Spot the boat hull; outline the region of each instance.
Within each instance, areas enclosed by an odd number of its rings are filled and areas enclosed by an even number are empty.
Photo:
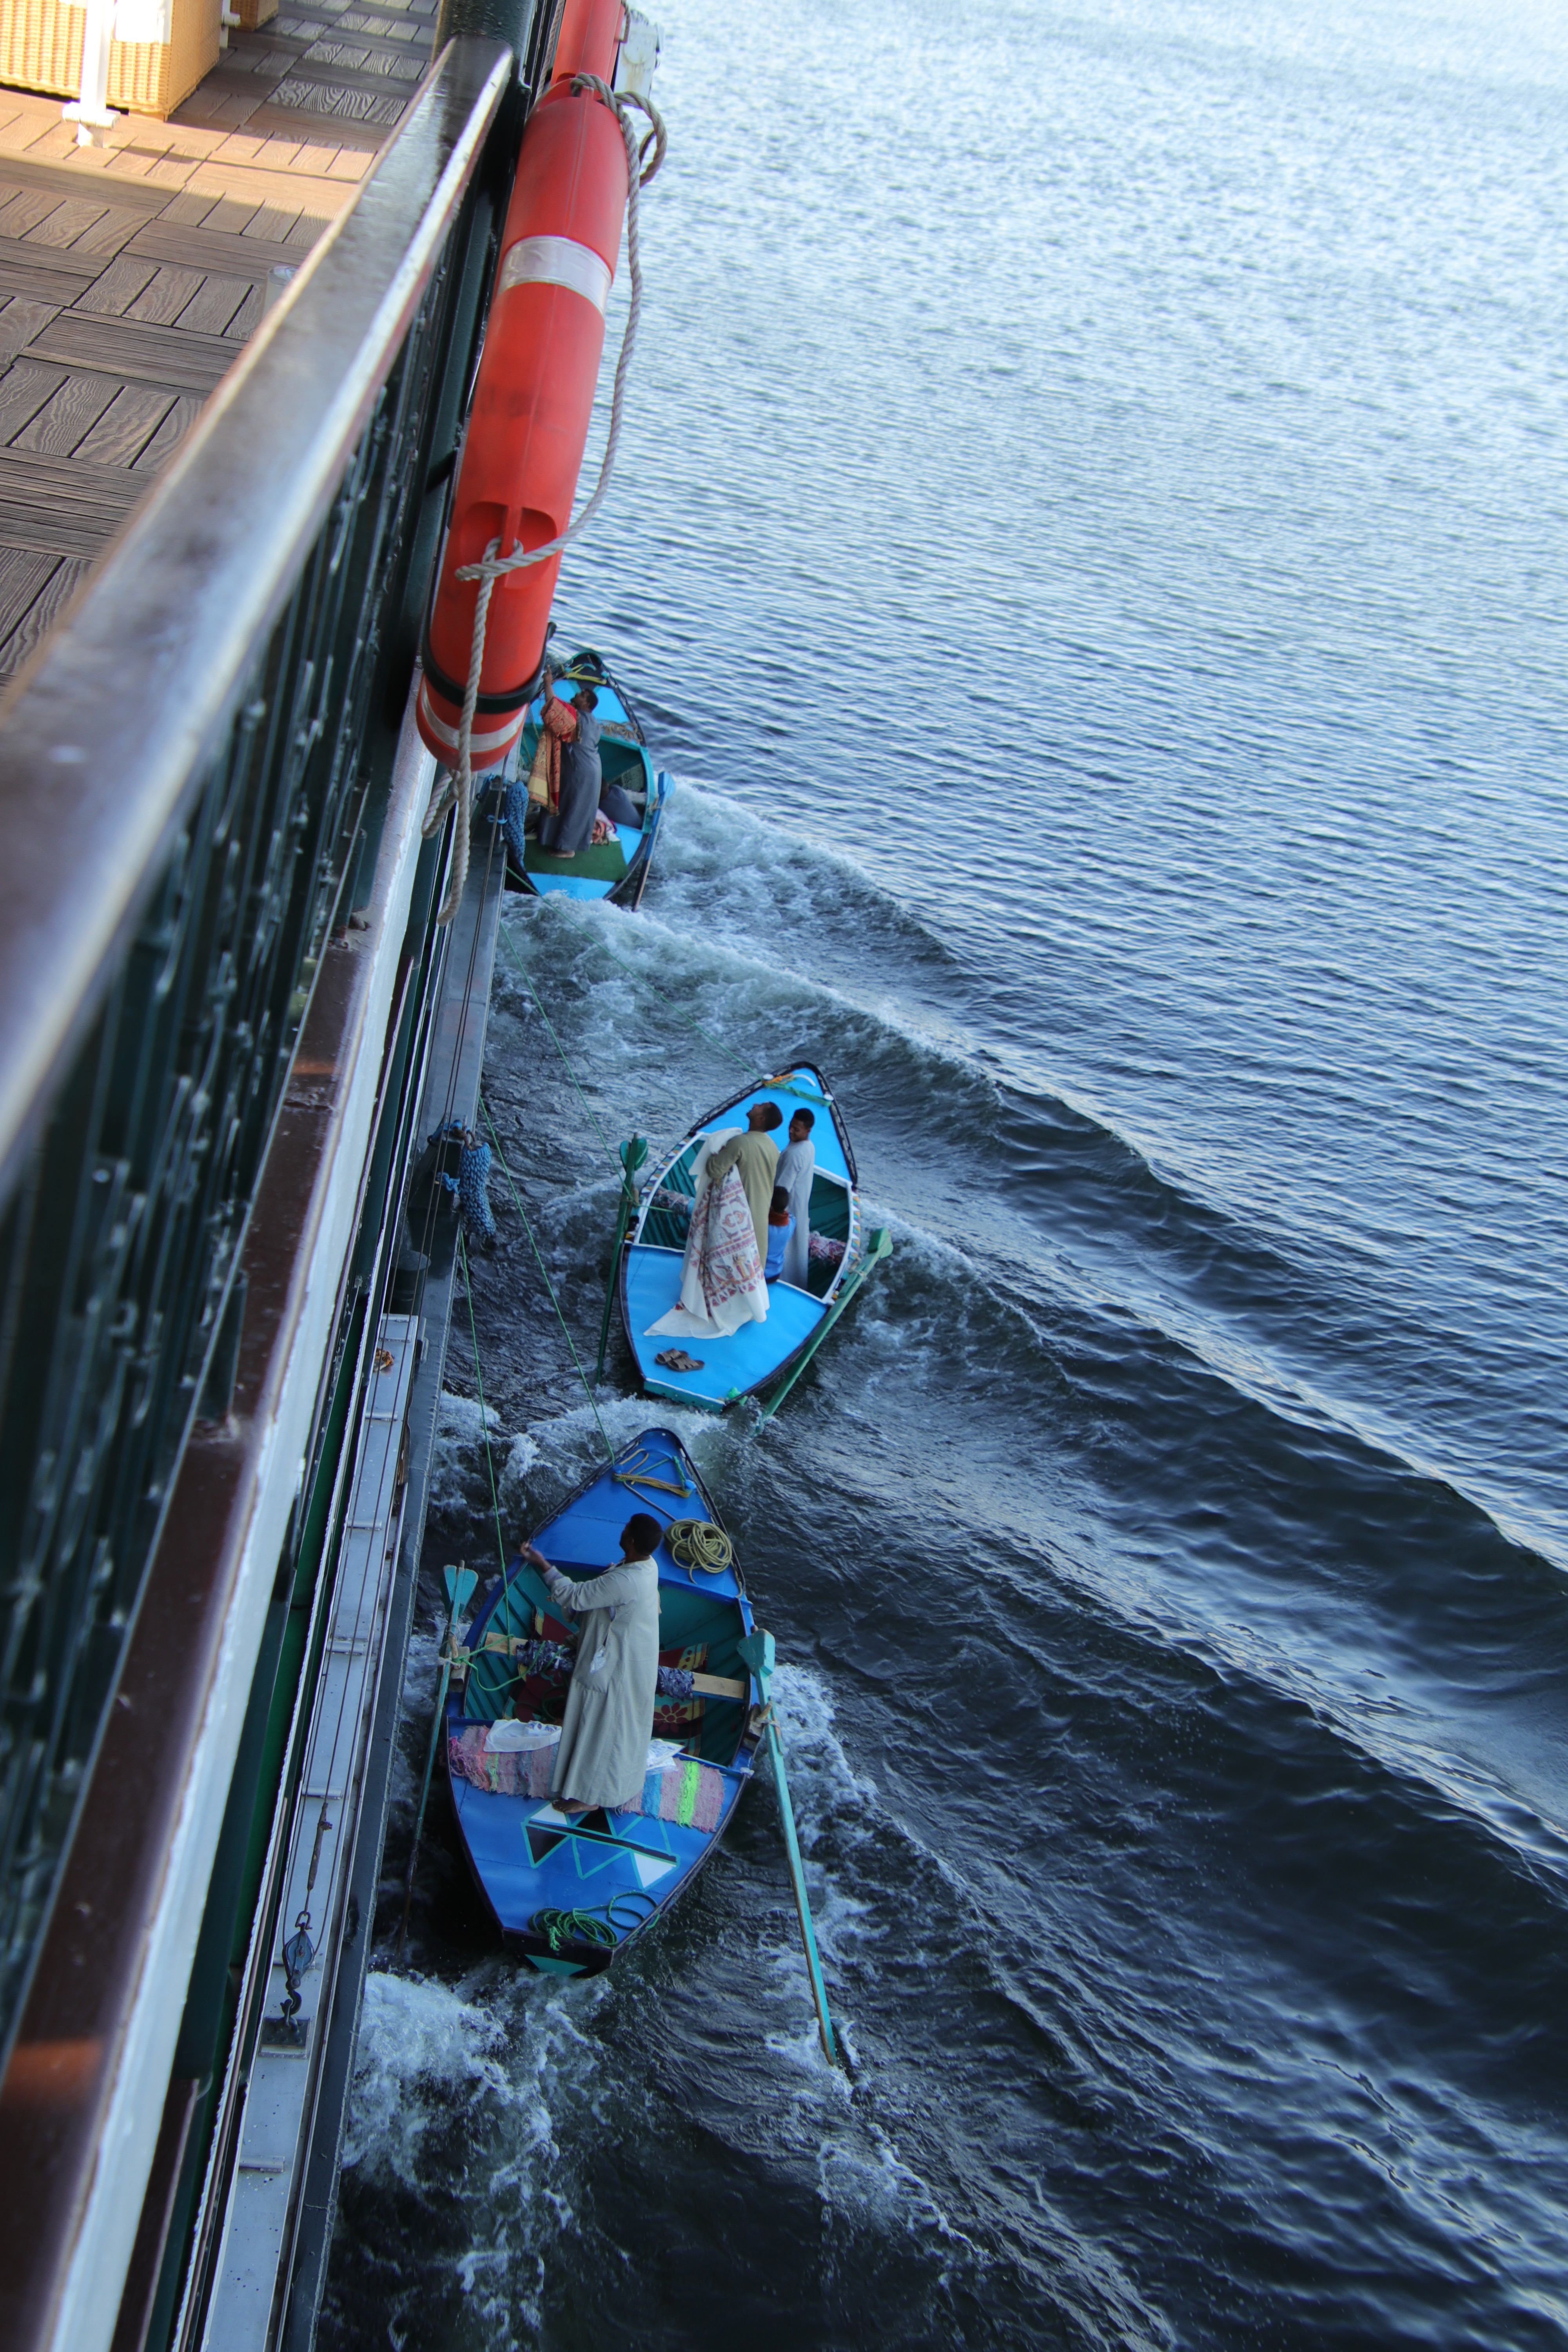
[[[704,1116],[646,1181],[637,1219],[624,1246],[616,1278],[620,1314],[644,1392],[660,1400],[718,1413],[783,1381],[813,1347],[840,1293],[860,1264],[865,1239],[853,1151],[830,1090],[816,1066],[802,1061],[778,1076],[747,1087]],[[814,1232],[833,1224],[843,1243],[843,1256],[819,1289],[804,1290],[779,1281],[770,1286],[768,1317],[725,1338],[677,1339],[649,1329],[678,1303],[684,1260],[676,1225],[658,1202],[679,1183],[682,1164],[700,1137],[722,1127],[744,1127],[749,1108],[765,1099],[776,1102],[786,1124],[793,1108],[804,1106],[814,1111],[816,1167],[811,1211]],[[658,1355],[677,1349],[699,1360],[699,1370],[686,1372],[659,1363]]]
[[[668,772],[655,770],[644,740],[642,726],[627,692],[595,652],[586,649],[574,655],[557,677],[557,691],[566,698],[576,684],[592,684],[597,698],[596,714],[606,729],[600,750],[606,779],[646,796],[642,826],[616,826],[616,841],[564,859],[552,857],[530,836],[520,863],[514,848],[509,856],[509,878],[525,893],[637,906],[646,887],[672,780]],[[530,759],[541,720],[542,704],[535,701],[527,713],[523,741]]]
[[[520,1721],[558,1721],[566,1685],[535,1681],[523,1643],[563,1640],[568,1629],[540,1578],[518,1559],[489,1591],[468,1631],[465,1685],[447,1701],[445,1747],[449,1789],[465,1858],[507,1950],[546,1975],[599,1974],[653,1927],[711,1858],[752,1777],[757,1687],[737,1648],[752,1625],[750,1605],[732,1565],[715,1576],[679,1564],[666,1537],[658,1548],[661,1663],[698,1675],[700,1687],[683,1698],[660,1697],[650,1730],[682,1749],[668,1769],[647,1774],[637,1805],[566,1819],[548,1795],[555,1750],[476,1756],[476,1732],[487,1748],[498,1710],[513,1696]],[[585,1577],[619,1557],[618,1532],[634,1511],[649,1511],[664,1524],[685,1517],[719,1524],[712,1504],[679,1440],[668,1431],[650,1429],[585,1481],[536,1534],[535,1544],[574,1577]]]

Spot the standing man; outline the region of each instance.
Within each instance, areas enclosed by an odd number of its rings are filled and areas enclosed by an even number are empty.
[[[622,1530],[623,1559],[601,1575],[578,1581],[568,1579],[531,1544],[521,1553],[543,1576],[557,1607],[582,1618],[579,1644],[552,1778],[552,1795],[561,1812],[572,1816],[598,1807],[621,1810],[638,1796],[646,1772],[658,1678],[659,1610],[658,1568],[653,1557],[663,1530],[651,1514],[636,1514]]]
[[[768,1248],[768,1222],[781,1154],[770,1133],[784,1122],[778,1105],[765,1099],[752,1105],[748,1113],[748,1132],[735,1137],[710,1154],[706,1165],[710,1182],[718,1187],[731,1168],[738,1169],[752,1215],[759,1265],[765,1265]]]
[[[560,857],[574,856],[590,845],[603,780],[599,746],[603,726],[595,716],[597,694],[586,684],[578,689],[569,712],[548,688],[542,715],[544,731],[559,743],[559,791],[555,805],[540,820],[539,845]]]
[[[803,1108],[794,1113],[789,1123],[787,1147],[779,1159],[775,1182],[788,1192],[793,1228],[784,1255],[781,1278],[787,1284],[806,1288],[809,1262],[809,1211],[816,1152],[811,1136],[815,1122],[814,1112]]]

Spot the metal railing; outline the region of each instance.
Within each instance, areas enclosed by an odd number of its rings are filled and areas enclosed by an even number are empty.
[[[373,866],[449,460],[471,367],[517,107],[513,53],[494,40],[459,39],[445,49],[394,142],[221,388],[179,459],[0,711],[0,2063],[8,2053],[166,1507],[195,1420],[225,1417],[244,1310],[234,1271],[317,976]]]

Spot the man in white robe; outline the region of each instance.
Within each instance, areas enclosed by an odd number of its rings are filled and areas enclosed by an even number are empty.
[[[794,1225],[784,1254],[781,1277],[785,1283],[806,1288],[809,1262],[809,1211],[816,1154],[811,1136],[816,1118],[810,1109],[796,1110],[789,1123],[787,1147],[779,1158],[774,1182],[787,1192]]]
[[[626,1807],[639,1795],[645,1780],[658,1683],[659,1611],[658,1568],[652,1556],[663,1530],[650,1514],[639,1513],[622,1530],[623,1560],[599,1576],[576,1581],[567,1578],[530,1544],[522,1554],[543,1576],[557,1608],[582,1617],[579,1646],[552,1780],[552,1798],[563,1815]]]

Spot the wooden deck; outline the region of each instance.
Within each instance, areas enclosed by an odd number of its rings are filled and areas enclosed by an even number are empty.
[[[218,65],[166,124],[126,115],[101,149],[79,149],[57,99],[0,89],[0,678],[12,674],[52,625],[179,442],[259,319],[271,270],[297,265],[353,193],[401,117],[430,58],[435,0],[375,0],[368,6],[314,0],[287,8],[258,33],[235,32]]]

